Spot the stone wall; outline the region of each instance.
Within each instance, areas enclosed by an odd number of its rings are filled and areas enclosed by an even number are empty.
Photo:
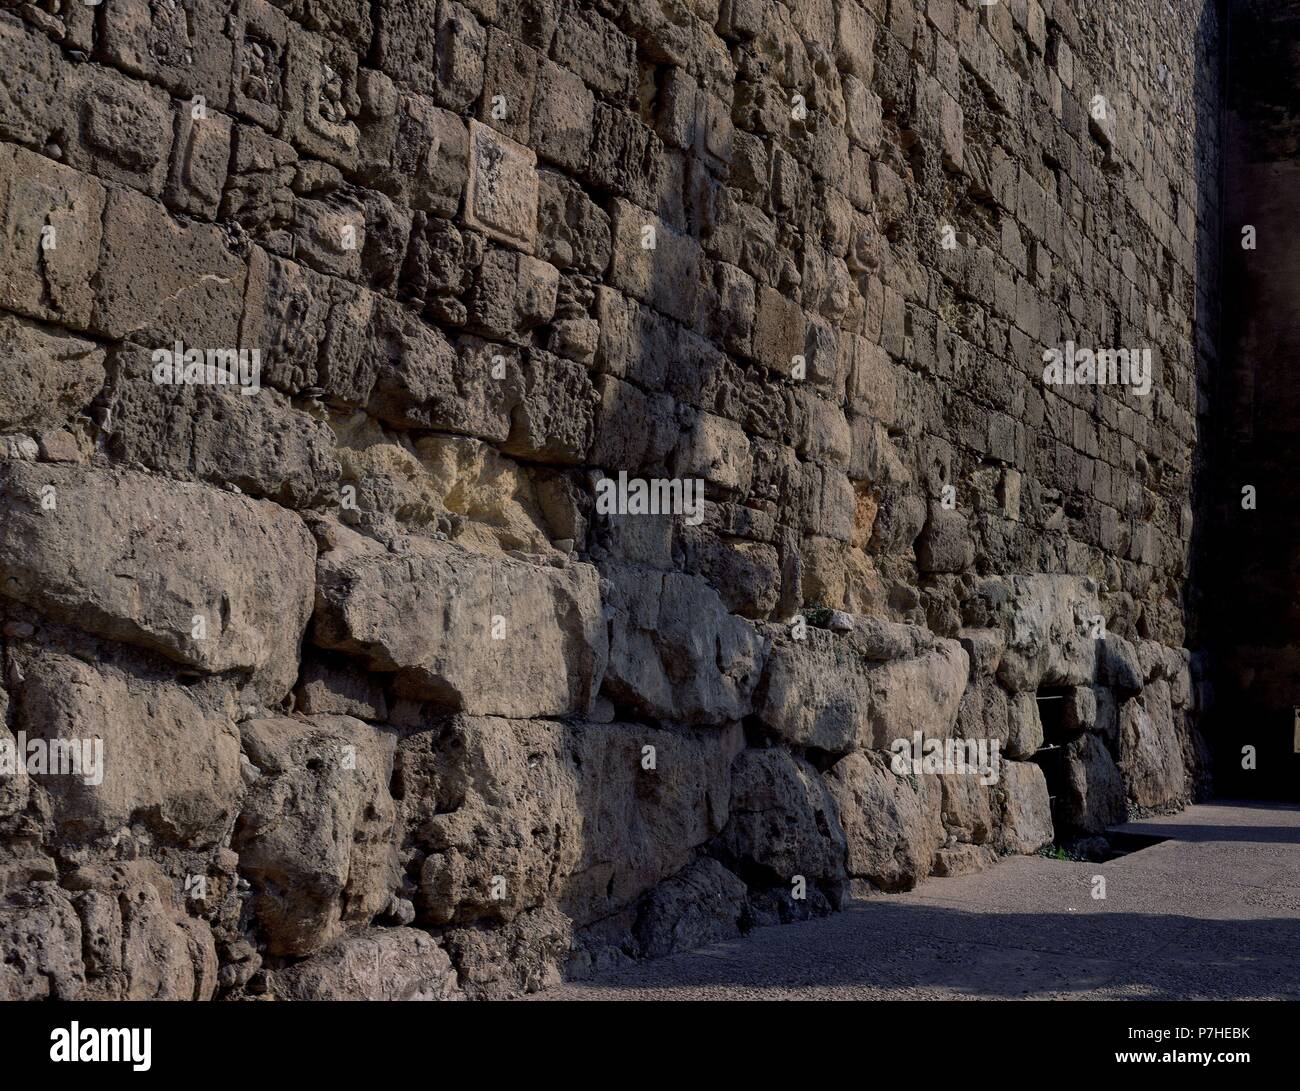
[[[1102,830],[1130,811],[1181,806],[1203,781],[1185,611],[1199,402],[1216,332],[1206,314],[1218,205],[1217,23],[1198,3],[932,0],[317,0],[2,2],[0,25],[0,610],[4,666],[0,724],[17,741],[99,740],[104,776],[1,776],[0,994],[10,997],[492,997],[836,908],[852,892],[898,889]],[[1151,390],[1044,383],[1044,352],[1076,348],[1151,350]],[[914,735],[998,748],[997,776],[891,768],[891,746]],[[257,350],[260,383],[224,384],[203,363]],[[676,514],[638,509],[637,482],[675,483]]]

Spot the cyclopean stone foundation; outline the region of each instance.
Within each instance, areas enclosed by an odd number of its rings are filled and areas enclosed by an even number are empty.
[[[1205,785],[1185,607],[1202,380],[1213,359],[1218,140],[1218,23],[1200,3],[930,0],[211,0],[0,3],[0,738],[12,760],[0,777],[0,996],[151,998],[493,997],[836,909],[852,893],[896,890],[1102,831],[1131,812],[1180,807]],[[1079,371],[1077,348],[1150,354],[1149,392]],[[925,743],[998,757],[991,769],[927,765]],[[1069,346],[1072,382],[1044,382],[1044,360]],[[69,766],[85,739],[102,741],[102,769]]]

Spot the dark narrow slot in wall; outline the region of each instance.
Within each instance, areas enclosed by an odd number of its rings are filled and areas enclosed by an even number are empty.
[[[1035,694],[1044,740],[1042,746],[1033,756],[1033,760],[1042,769],[1049,793],[1056,842],[1074,832],[1065,820],[1063,803],[1068,785],[1068,763],[1066,759],[1068,736],[1065,719],[1067,689],[1054,687],[1042,687]]]

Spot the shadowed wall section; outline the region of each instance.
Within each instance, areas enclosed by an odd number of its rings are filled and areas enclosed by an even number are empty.
[[[1300,454],[1295,420],[1300,407],[1300,386],[1290,363],[1300,328],[1295,301],[1300,282],[1300,197],[1296,196],[1300,173],[1300,88],[1296,65],[1300,54],[1300,5],[1241,3],[1232,4],[1226,84],[1224,273],[1225,361],[1215,392],[1223,442],[1215,459],[1214,561],[1207,568],[1214,593],[1206,611],[1207,639],[1221,668],[1210,729],[1221,759],[1219,777],[1224,789],[1245,795],[1296,798],[1300,759],[1294,754],[1294,708],[1300,704],[1300,503],[1295,471]],[[1243,769],[1247,746],[1254,748],[1254,768]]]

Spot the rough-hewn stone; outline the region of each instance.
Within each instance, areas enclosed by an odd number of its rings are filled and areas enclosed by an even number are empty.
[[[495,998],[836,908],[848,889],[894,890],[1105,830],[1131,813],[1174,808],[1206,789],[1207,630],[1192,564],[1194,527],[1232,527],[1218,544],[1259,587],[1285,584],[1294,534],[1236,499],[1252,475],[1289,473],[1287,373],[1250,362],[1277,339],[1247,306],[1222,481],[1202,472],[1217,398],[1218,253],[1232,251],[1239,283],[1275,306],[1279,288],[1216,237],[1223,224],[1286,228],[1287,192],[1286,101],[1235,114],[1266,134],[1235,195],[1220,194],[1220,12],[1183,0],[1093,5],[757,0],[586,4],[544,0],[182,0],[0,5],[0,738],[101,739],[114,755],[102,783],[0,775],[0,992],[27,997]],[[1233,658],[1231,691],[1278,704],[1292,683],[1290,613],[1241,586],[1223,610],[1260,628],[1255,646]],[[1055,377],[1046,364],[1121,349],[1151,353],[1151,386]],[[998,750],[994,773],[904,761],[922,743]],[[256,363],[252,383],[159,369],[159,352]],[[1260,51],[1262,71],[1288,71],[1282,32]]]

